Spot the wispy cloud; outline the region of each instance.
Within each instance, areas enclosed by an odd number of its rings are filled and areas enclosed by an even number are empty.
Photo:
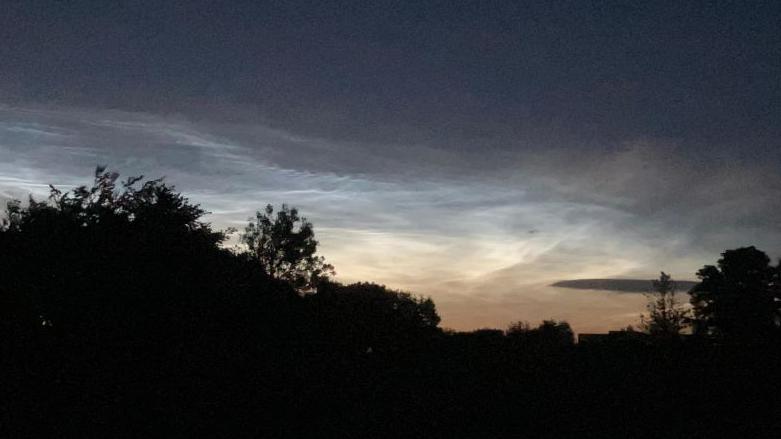
[[[747,165],[714,158],[705,167],[669,143],[629,142],[621,148],[572,156],[572,150],[522,150],[477,156],[471,152],[417,145],[349,143],[309,137],[257,124],[227,124],[151,114],[56,108],[0,106],[0,197],[46,194],[48,182],[65,187],[86,183],[96,164],[107,164],[127,175],[166,176],[177,188],[212,212],[209,218],[217,227],[240,226],[263,204],[292,203],[314,222],[323,254],[335,264],[342,280],[372,280],[434,296],[449,327],[502,326],[512,319],[569,318],[576,328],[596,329],[626,324],[642,310],[642,300],[603,293],[564,292],[547,286],[560,279],[632,276],[653,277],[660,269],[688,279],[699,265],[712,261],[723,248],[752,243],[776,253],[781,249],[781,230],[772,212],[781,210],[781,177],[767,165]]]

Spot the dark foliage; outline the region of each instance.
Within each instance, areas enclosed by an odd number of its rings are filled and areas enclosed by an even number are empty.
[[[369,283],[356,283],[347,286],[334,283],[328,283],[321,286],[318,293],[306,297],[309,311],[313,313],[311,320],[318,323],[317,335],[338,343],[344,348],[354,352],[376,354],[403,351],[421,340],[437,334],[440,319],[436,312],[435,305],[431,299],[415,297],[408,293],[390,290],[381,285]]]
[[[661,272],[658,280],[653,281],[653,292],[647,294],[649,301],[647,306],[648,314],[641,316],[641,328],[649,334],[658,337],[678,337],[682,331],[686,328],[689,320],[689,312],[676,299],[677,284],[667,273]]]
[[[744,341],[765,339],[777,333],[781,322],[781,263],[774,267],[770,264],[769,256],[752,246],[723,252],[717,266],[707,265],[696,273],[701,280],[690,292],[695,314],[695,330],[699,333],[737,339]]]
[[[778,428],[781,356],[777,340],[750,347],[720,343],[709,338],[682,338],[673,343],[618,336],[615,342],[577,345],[566,322],[546,321],[536,328],[516,323],[508,331],[483,330],[466,333],[442,331],[433,301],[370,283],[344,285],[322,280],[315,294],[301,294],[295,281],[270,275],[256,252],[229,251],[220,246],[225,236],[200,220],[204,212],[160,180],[132,179],[117,185],[117,176],[98,168],[94,185],[65,193],[53,188],[49,202],[11,203],[0,236],[0,437],[248,437],[444,437],[745,437],[770,434]],[[718,273],[736,280],[731,256]]]
[[[255,218],[251,218],[241,237],[242,242],[246,244],[250,252],[271,277],[285,281],[298,290],[304,292],[316,291],[318,284],[334,273],[333,266],[326,263],[323,257],[315,255],[318,243],[315,239],[312,223],[299,216],[298,211],[283,204],[274,217],[274,207],[268,204],[263,212],[257,211]]]
[[[567,322],[560,322],[553,320],[545,320],[536,328],[531,328],[526,322],[516,322],[511,324],[506,332],[507,336],[514,344],[519,346],[523,349],[548,350],[557,351],[563,349],[571,348],[575,342],[574,334],[570,326]]]

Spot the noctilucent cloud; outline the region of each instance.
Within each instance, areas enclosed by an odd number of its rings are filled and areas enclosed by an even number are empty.
[[[661,269],[680,279],[694,279],[694,272],[726,249],[751,244],[781,257],[781,85],[781,5],[775,3],[683,5],[678,2],[604,7],[583,2],[484,3],[387,2],[326,5],[316,2],[135,2],[123,5],[87,1],[65,2],[31,1],[8,5],[0,18],[0,200],[46,195],[49,183],[64,187],[86,184],[96,164],[106,164],[126,175],[162,176],[211,213],[208,218],[217,228],[239,227],[265,203],[295,205],[314,223],[322,254],[336,266],[339,281],[370,280],[434,297],[446,328],[505,327],[511,320],[567,319],[578,332],[603,331],[635,323],[647,300],[641,295],[549,287],[557,280],[587,278],[653,278]]]

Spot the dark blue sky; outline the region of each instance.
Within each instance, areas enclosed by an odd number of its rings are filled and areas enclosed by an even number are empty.
[[[6,95],[38,101],[87,104],[146,110],[199,112],[192,102],[253,106],[253,113],[225,113],[223,117],[262,117],[274,123],[336,137],[382,140],[395,134],[406,140],[466,138],[508,147],[520,137],[523,144],[574,143],[593,146],[638,137],[670,138],[700,145],[732,144],[749,139],[762,146],[777,145],[781,115],[781,5],[777,2],[592,2],[588,1],[496,2],[148,1],[28,1],[6,3],[0,22],[2,41],[0,75]]]
[[[502,325],[517,319],[565,318],[581,333],[634,324],[645,303],[643,296],[563,291],[548,286],[561,279],[657,276],[661,269],[685,280],[727,248],[754,244],[774,257],[781,256],[781,6],[781,1],[448,2],[78,1],[7,0],[0,7],[0,201],[32,193],[44,197],[49,182],[66,187],[84,183],[99,162],[129,175],[163,176],[214,214],[208,218],[218,227],[237,226],[266,202],[295,204],[314,222],[323,254],[336,266],[339,280],[372,280],[434,296],[446,325],[463,329]]]

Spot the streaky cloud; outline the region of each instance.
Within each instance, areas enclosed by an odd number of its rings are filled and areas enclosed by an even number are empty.
[[[653,290],[653,280],[635,279],[575,279],[573,280],[564,280],[553,283],[549,286],[556,287],[574,289],[591,290],[612,291],[624,293],[646,293]],[[679,291],[687,291],[697,284],[697,282],[684,280],[685,281],[674,281]]]

